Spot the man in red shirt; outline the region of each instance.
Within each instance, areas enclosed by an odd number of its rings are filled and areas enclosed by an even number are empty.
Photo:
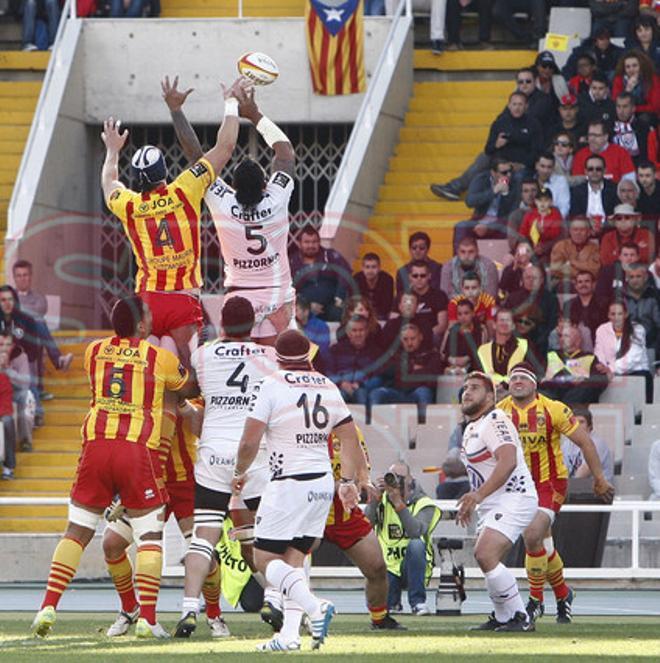
[[[600,121],[589,122],[587,138],[589,144],[577,152],[574,158],[571,171],[572,175],[584,175],[587,159],[593,154],[602,156],[606,163],[605,178],[617,183],[623,178],[634,179],[635,175],[634,165],[629,153],[620,146],[609,142],[609,128],[604,122]]]
[[[611,220],[614,226],[614,230],[609,231],[602,237],[600,247],[601,266],[613,264],[617,260],[622,246],[627,243],[634,243],[639,248],[639,260],[647,264],[651,262],[655,254],[655,237],[647,229],[638,227],[641,219],[641,213],[635,211],[630,204],[620,204],[615,207]]]

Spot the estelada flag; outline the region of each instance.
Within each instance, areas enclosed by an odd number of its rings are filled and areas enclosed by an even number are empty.
[[[309,0],[306,6],[305,18],[307,30],[307,46],[314,92],[323,95],[338,95],[358,93],[365,91],[364,48],[363,7],[362,0]]]

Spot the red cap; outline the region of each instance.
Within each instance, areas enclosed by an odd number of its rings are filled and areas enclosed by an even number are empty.
[[[576,96],[570,93],[566,95],[565,95],[561,98],[560,103],[563,106],[574,106],[577,104],[577,100]]]

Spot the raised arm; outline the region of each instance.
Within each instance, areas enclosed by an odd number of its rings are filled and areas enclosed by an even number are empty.
[[[182,109],[184,103],[191,92],[193,92],[193,88],[190,88],[184,92],[178,89],[178,75],[171,84],[168,75],[161,82],[162,96],[170,112],[173,124],[177,138],[189,163],[193,163],[199,160],[203,154],[203,149],[195,132]]]
[[[291,143],[288,138],[275,123],[261,113],[254,99],[254,88],[246,94],[246,99],[240,103],[239,108],[240,116],[251,121],[257,130],[275,153],[272,165],[273,172],[282,171],[293,177],[295,173],[295,152]]]
[[[116,121],[111,117],[104,122],[104,128],[101,137],[106,147],[106,155],[101,174],[101,183],[106,203],[114,190],[126,188],[119,180],[118,161],[120,152],[125,144],[128,137],[128,129],[120,133],[121,120]]]

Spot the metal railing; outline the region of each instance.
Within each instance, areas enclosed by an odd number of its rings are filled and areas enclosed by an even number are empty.
[[[590,568],[566,567],[565,572],[566,579],[605,580],[627,580],[660,579],[660,568],[640,567],[640,514],[648,512],[660,513],[660,501],[626,500],[616,500],[611,504],[586,505],[570,504],[562,505],[562,513],[631,513],[630,539],[631,543],[631,566]],[[163,575],[171,577],[181,577],[185,574],[183,567],[178,561],[181,555],[183,540],[171,518],[165,529]],[[68,498],[58,497],[0,497],[0,506],[17,506],[26,505],[39,506],[68,505]],[[360,571],[355,567],[333,567],[317,566],[312,568],[312,577],[329,579],[358,578],[362,577]],[[482,578],[484,574],[476,567],[469,567],[465,569],[467,579]],[[456,502],[452,500],[435,500],[436,505],[445,510],[455,510]],[[526,577],[526,569],[511,569],[517,577]],[[433,577],[439,577],[440,569],[435,567]],[[660,526],[658,526],[658,538],[660,538]],[[177,536],[181,539],[179,543]]]

